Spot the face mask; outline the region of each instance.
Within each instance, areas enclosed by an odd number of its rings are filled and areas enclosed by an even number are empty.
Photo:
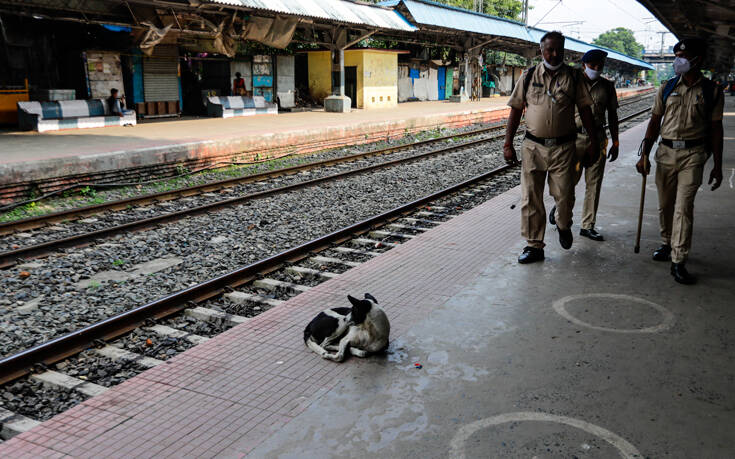
[[[544,59],[543,58],[543,63],[546,68],[550,70],[554,71],[560,68],[563,63],[563,62],[559,64],[554,66],[549,63]]]
[[[600,76],[600,72],[592,69],[588,67],[585,67],[585,73],[591,80],[595,80]]]
[[[691,65],[689,61],[685,58],[679,57],[675,57],[673,64],[674,70],[677,75],[681,75],[687,73],[691,69]]]

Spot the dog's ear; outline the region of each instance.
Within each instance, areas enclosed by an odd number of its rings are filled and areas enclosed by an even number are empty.
[[[359,300],[353,297],[348,295],[348,299],[353,305],[351,313],[351,317],[352,321],[356,324],[360,324],[364,322],[366,318],[372,307],[372,302],[365,300]]]
[[[364,298],[372,301],[376,304],[378,304],[378,302],[376,298],[369,293],[365,293]]]
[[[353,297],[350,295],[347,296],[347,297],[351,304],[356,307],[357,306],[361,303],[362,300],[357,299]]]

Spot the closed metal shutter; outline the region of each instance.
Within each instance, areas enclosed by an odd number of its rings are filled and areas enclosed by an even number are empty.
[[[176,46],[165,46],[158,45],[154,50],[153,56],[144,58],[143,66],[144,86],[144,96],[146,102],[165,101],[175,101],[179,99],[178,64],[178,50]]]

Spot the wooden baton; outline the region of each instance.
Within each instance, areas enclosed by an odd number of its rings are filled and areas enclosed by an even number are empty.
[[[636,241],[634,249],[634,253],[639,253],[640,249],[640,243],[642,224],[646,185],[647,175],[642,175],[642,184],[640,200],[640,205],[637,230]]]

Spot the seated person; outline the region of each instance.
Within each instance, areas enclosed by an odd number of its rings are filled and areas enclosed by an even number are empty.
[[[129,111],[124,109],[124,95],[122,98],[118,98],[118,89],[112,87],[111,94],[107,101],[110,111],[112,115],[116,115],[121,117]]]
[[[247,96],[247,91],[245,81],[242,77],[240,72],[236,72],[236,77],[233,81],[233,95],[238,96]]]

